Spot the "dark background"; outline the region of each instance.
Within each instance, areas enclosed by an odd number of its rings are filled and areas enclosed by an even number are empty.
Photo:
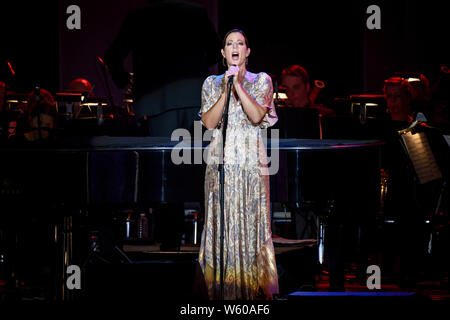
[[[423,72],[432,82],[438,77],[440,65],[449,65],[448,33],[449,25],[442,1],[337,1],[332,3],[318,1],[266,0],[252,1],[230,0],[195,1],[204,5],[212,21],[222,37],[231,28],[242,28],[250,40],[251,53],[248,69],[254,72],[264,71],[276,78],[282,69],[292,63],[302,64],[309,72],[312,80],[319,79],[326,82],[326,96],[332,97],[366,93],[380,93],[383,80],[397,71]],[[118,31],[126,13],[146,3],[145,0],[94,1],[82,0],[74,1],[60,0],[35,2],[9,1],[2,2],[0,18],[2,37],[0,49],[1,67],[1,78],[5,78],[5,60],[11,61],[17,76],[9,82],[14,91],[27,92],[37,85],[54,93],[66,89],[71,79],[84,76],[95,85],[94,93],[99,96],[106,96],[105,83],[96,56],[102,57]],[[67,30],[66,25],[66,7],[75,3],[81,7],[81,30]],[[368,30],[366,26],[367,8],[371,3],[381,7],[381,30]],[[108,77],[116,101],[122,97]],[[219,60],[219,67],[210,71],[224,71]],[[132,67],[129,57],[125,66]]]

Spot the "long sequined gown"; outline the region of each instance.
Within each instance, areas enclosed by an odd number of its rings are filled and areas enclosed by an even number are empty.
[[[252,98],[262,106],[267,107],[268,111],[259,125],[252,124],[244,112],[240,101],[231,95],[229,107],[229,116],[226,140],[224,164],[225,171],[224,208],[225,217],[224,234],[224,299],[235,300],[272,299],[274,294],[278,293],[278,280],[273,243],[271,238],[270,217],[270,202],[269,181],[266,152],[262,138],[262,129],[273,125],[278,120],[273,103],[273,92],[271,78],[265,73],[254,74],[247,71],[242,83],[245,89]],[[207,167],[205,174],[205,219],[199,255],[199,263],[201,267],[210,299],[220,299],[220,199],[218,163],[220,156],[221,129],[217,128],[213,130],[208,152]],[[210,109],[219,98],[222,92],[224,75],[207,77],[202,88],[202,103],[200,114]]]

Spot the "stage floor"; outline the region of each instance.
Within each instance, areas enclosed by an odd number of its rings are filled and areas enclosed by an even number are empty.
[[[381,281],[381,289],[369,290],[364,280],[358,279],[356,270],[357,266],[352,262],[346,263],[345,270],[345,282],[343,291],[334,291],[330,290],[329,281],[329,276],[326,264],[320,266],[316,261],[316,265],[313,270],[309,269],[308,272],[313,272],[314,285],[305,287],[301,290],[291,290],[277,297],[282,300],[292,300],[310,298],[318,299],[326,297],[334,297],[359,298],[363,297],[367,299],[384,297],[392,299],[435,301],[445,301],[450,303],[450,295],[448,287],[443,286],[442,281],[422,280],[417,282],[416,286],[412,288],[401,286],[394,277],[386,276],[382,276]],[[135,259],[142,261],[157,261],[161,262],[176,261],[196,261],[199,250],[199,245],[189,244],[182,245],[179,251],[161,251],[158,243],[154,244],[124,245],[123,249],[126,254]],[[314,239],[301,240],[288,246],[282,239],[274,242],[274,246],[277,260],[277,264],[285,259],[305,261],[305,257],[301,253],[303,249],[307,248],[309,253],[317,251],[316,244]],[[297,279],[290,276],[288,280]],[[307,263],[312,263],[309,259]],[[304,267],[303,270],[298,272],[304,272]]]

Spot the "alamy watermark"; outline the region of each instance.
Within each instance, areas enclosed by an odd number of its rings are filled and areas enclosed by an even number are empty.
[[[77,265],[70,265],[67,267],[66,274],[68,275],[66,281],[66,287],[70,290],[75,290],[73,289],[80,290],[81,288],[81,268]],[[381,289],[381,268],[377,265],[371,265],[367,267],[366,273],[369,275],[366,281],[366,285],[369,290],[377,289],[377,290]]]
[[[377,265],[371,265],[367,267],[366,273],[369,275],[366,282],[366,285],[369,290],[377,289],[381,289],[381,270],[379,266]]]
[[[77,5],[69,5],[66,9],[66,14],[70,15],[66,18],[66,25],[67,29],[72,30],[81,30],[81,8]],[[370,14],[366,21],[366,27],[370,30],[381,29],[381,8],[377,5],[369,5],[366,10],[366,14]]]
[[[279,129],[271,129],[271,134],[270,145],[268,149],[267,129],[261,130],[261,135],[255,134],[246,135],[241,138],[246,141],[240,141],[236,154],[230,155],[227,159],[227,152],[225,152],[225,161],[222,152],[222,131],[218,129],[208,130],[202,135],[202,125],[200,121],[194,121],[194,138],[189,131],[181,128],[174,130],[171,136],[171,140],[180,142],[173,147],[171,154],[171,160],[175,165],[186,164],[201,164],[204,162],[209,165],[226,163],[228,165],[240,165],[244,166],[253,165],[259,166],[262,170],[262,174],[273,175],[278,174],[279,164]],[[209,146],[203,150],[203,142],[210,142]],[[232,138],[237,138],[231,134],[227,139]],[[270,150],[270,156],[266,153]]]
[[[79,266],[77,265],[69,265],[67,268],[66,273],[68,276],[66,280],[66,287],[70,290],[76,289],[79,290],[81,289],[81,270]]]
[[[367,7],[366,13],[371,15],[367,18],[366,23],[366,25],[369,30],[377,29],[381,29],[381,10],[379,6],[375,5],[371,5]]]
[[[76,29],[79,30],[81,29],[81,10],[79,6],[77,5],[69,5],[66,10],[66,14],[70,14],[69,15],[66,20],[66,25],[67,29],[72,30]]]

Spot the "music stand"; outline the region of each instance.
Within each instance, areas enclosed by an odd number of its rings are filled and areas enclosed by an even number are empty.
[[[443,196],[447,187],[447,182],[443,175],[434,155],[426,134],[426,133],[419,129],[421,123],[417,121],[407,129],[398,131],[401,138],[402,146],[404,149],[412,164],[419,184],[424,185],[435,181],[442,180],[439,195],[434,210],[433,215],[436,216],[439,212],[439,210]],[[433,231],[430,231],[430,235],[428,243],[428,253],[432,252]],[[445,135],[443,135],[447,143],[449,143]],[[450,143],[446,145],[450,147]]]
[[[414,168],[417,177],[420,184],[425,184],[435,180],[442,179],[442,174],[439,168],[426,135],[425,132],[417,132],[414,125],[412,127],[399,131],[400,136],[402,141],[402,145]]]

